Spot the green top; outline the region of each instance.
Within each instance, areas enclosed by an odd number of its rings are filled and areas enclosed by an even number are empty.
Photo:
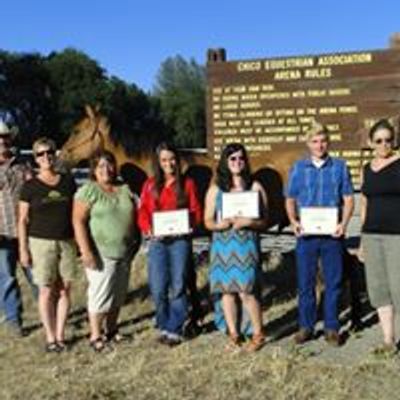
[[[90,207],[89,228],[92,237],[99,253],[103,256],[116,259],[124,256],[134,240],[134,223],[133,218],[134,202],[128,186],[124,184],[118,187],[117,191],[112,193],[105,192],[96,182],[88,182],[81,187],[75,195],[75,199],[87,203]]]

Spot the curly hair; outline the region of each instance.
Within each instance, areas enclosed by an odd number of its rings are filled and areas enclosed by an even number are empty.
[[[241,151],[243,155],[245,165],[243,170],[241,173],[241,177],[244,183],[244,189],[246,190],[250,189],[252,182],[251,170],[250,167],[247,152],[245,148],[242,144],[236,143],[231,143],[226,146],[223,150],[216,170],[216,184],[221,190],[228,193],[233,186],[233,179],[232,174],[228,166],[228,160],[231,155],[236,152]]]
[[[180,158],[179,154],[177,150],[172,144],[165,142],[161,142],[156,148],[154,153],[153,160],[153,167],[155,183],[155,196],[157,201],[158,201],[162,190],[165,184],[165,176],[164,172],[161,167],[160,162],[160,155],[163,150],[171,152],[174,154],[176,162],[175,174],[175,189],[177,201],[177,208],[184,208],[187,204],[188,200],[184,190],[184,179],[182,175]]]

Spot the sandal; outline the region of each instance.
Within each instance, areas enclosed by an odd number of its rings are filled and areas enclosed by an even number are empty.
[[[228,351],[236,351],[240,350],[241,346],[242,345],[240,336],[236,334],[228,334],[228,342],[225,347],[225,350]]]
[[[377,356],[385,356],[389,357],[394,355],[399,351],[394,343],[383,343],[385,344],[381,345],[374,349],[372,353]]]
[[[98,353],[102,352],[105,348],[105,344],[102,338],[100,337],[97,338],[89,341],[89,345],[93,351]]]
[[[59,353],[60,351],[60,349],[57,343],[55,342],[48,342],[45,347],[45,351],[48,353]]]
[[[68,347],[65,341],[63,340],[59,340],[61,341],[56,341],[56,345],[58,346],[59,350],[59,352],[67,351],[68,349]]]
[[[260,334],[254,334],[252,337],[252,338],[248,344],[247,343],[246,350],[248,352],[255,352],[261,349],[265,344],[265,335],[262,333],[258,333]]]

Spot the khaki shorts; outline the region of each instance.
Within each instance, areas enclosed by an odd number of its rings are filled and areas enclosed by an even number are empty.
[[[76,246],[73,240],[54,240],[29,237],[29,246],[32,259],[32,272],[34,282],[39,286],[47,286],[53,284],[60,278],[65,282],[73,281],[76,277],[77,269],[77,253]]]

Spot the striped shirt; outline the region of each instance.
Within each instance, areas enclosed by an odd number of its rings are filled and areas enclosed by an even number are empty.
[[[322,206],[329,207],[342,207],[343,196],[353,195],[353,188],[349,171],[344,160],[336,158],[328,157],[323,165],[318,167],[314,164],[310,158],[297,161],[290,170],[286,193],[286,197],[295,199],[298,207]]]

